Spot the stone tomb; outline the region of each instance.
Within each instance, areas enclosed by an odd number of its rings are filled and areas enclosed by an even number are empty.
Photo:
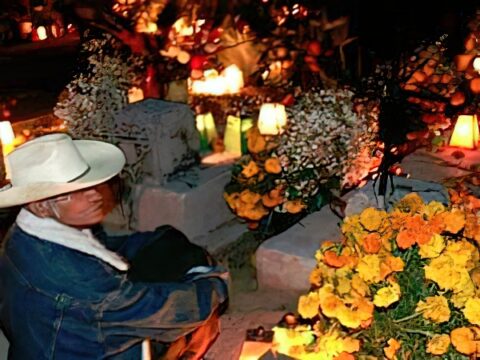
[[[133,229],[143,231],[152,230],[161,225],[170,224],[183,232],[191,239],[203,237],[210,231],[231,220],[234,216],[228,208],[223,198],[223,189],[230,179],[230,166],[215,166],[203,167],[199,166],[199,140],[193,113],[189,107],[184,104],[152,99],[148,99],[128,106],[115,115],[115,124],[112,138],[125,152],[127,159],[126,169],[132,186],[132,197],[131,208],[133,221],[130,225]],[[121,231],[126,219],[119,215],[107,219],[107,227],[114,231]]]

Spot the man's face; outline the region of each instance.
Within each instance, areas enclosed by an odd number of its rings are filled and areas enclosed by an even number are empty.
[[[49,204],[52,211],[50,215],[58,221],[64,224],[76,227],[85,227],[100,223],[108,213],[112,210],[115,205],[114,198],[110,187],[106,182],[93,187],[62,195],[46,200]]]

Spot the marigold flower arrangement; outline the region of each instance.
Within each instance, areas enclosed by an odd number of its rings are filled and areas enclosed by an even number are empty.
[[[298,214],[308,210],[316,210],[325,204],[330,192],[356,186],[378,168],[382,155],[378,148],[378,104],[366,99],[355,98],[352,91],[344,89],[328,89],[309,92],[299,98],[297,104],[288,109],[288,125],[283,133],[277,137],[262,136],[256,127],[252,128],[247,135],[249,155],[245,156],[237,163],[232,172],[232,180],[226,189],[225,198],[230,207],[238,216],[246,219],[255,225],[263,218],[274,213]]]
[[[452,192],[452,205],[447,206],[435,201],[425,204],[419,195],[413,193],[400,200],[389,212],[369,207],[359,214],[345,218],[341,228],[343,236],[340,243],[326,242],[316,253],[317,266],[310,275],[311,289],[309,293],[300,297],[297,310],[306,323],[294,330],[277,329],[276,337],[280,351],[299,359],[345,360],[350,359],[465,359],[480,355],[480,256],[477,244],[480,240],[479,201],[464,203]]]

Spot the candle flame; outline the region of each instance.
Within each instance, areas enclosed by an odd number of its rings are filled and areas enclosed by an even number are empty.
[[[195,94],[202,94],[221,95],[238,93],[244,85],[243,73],[234,63],[223,70],[220,75],[215,69],[204,70],[204,80],[197,80],[191,81],[191,91]]]

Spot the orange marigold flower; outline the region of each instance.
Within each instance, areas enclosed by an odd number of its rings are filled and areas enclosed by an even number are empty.
[[[267,144],[266,140],[265,140],[264,136],[261,135],[258,129],[258,127],[254,126],[248,130],[247,133],[247,146],[250,153],[256,154],[266,150]]]
[[[466,200],[465,203],[465,207],[470,210],[474,211],[480,208],[480,199],[474,196],[470,195],[468,195]]]
[[[407,230],[403,230],[398,233],[396,239],[397,244],[400,249],[407,249],[414,245],[416,242],[415,235],[411,233],[413,232]]]
[[[255,221],[259,221],[261,219],[269,213],[267,209],[264,208],[262,204],[258,204],[252,207],[247,205],[245,208],[239,208],[237,213],[238,215],[239,216],[249,220]]]
[[[448,191],[450,198],[450,202],[455,205],[458,205],[463,203],[463,198],[460,194],[460,193],[455,190],[451,189],[448,189]]]
[[[446,225],[445,214],[447,213],[438,213],[440,214],[436,214],[428,221],[428,225],[433,233],[440,234],[445,230]]]
[[[250,178],[258,174],[260,170],[255,161],[251,160],[243,169],[241,173],[244,177],[249,178]]]
[[[337,268],[340,268],[346,265],[348,260],[346,256],[342,255],[338,255],[335,251],[329,250],[323,254],[324,256],[323,260],[326,265]]]
[[[240,194],[240,200],[245,203],[248,204],[257,204],[261,199],[261,195],[257,193],[251,191],[247,189],[247,190],[242,191]]]
[[[478,223],[478,219],[476,215],[474,214],[467,214],[466,217],[466,222],[464,232],[464,236],[468,238],[474,239],[476,241],[480,243],[480,224]]]
[[[344,351],[345,352],[340,353],[339,355],[334,357],[334,360],[355,360],[355,356],[349,353]]]
[[[466,221],[464,212],[458,209],[453,209],[452,211],[444,213],[444,218],[445,230],[451,233],[457,234],[455,233],[457,233],[464,228]]]
[[[265,171],[268,173],[275,174],[279,174],[282,170],[282,168],[280,162],[278,158],[270,158],[265,161]]]
[[[366,253],[374,254],[378,253],[381,247],[382,243],[381,236],[377,233],[370,233],[364,238],[362,242],[362,246]]]
[[[391,360],[396,359],[396,354],[401,347],[401,346],[400,342],[395,339],[391,338],[392,339],[389,339],[387,343],[389,345],[384,348],[384,352],[387,359]]]
[[[403,271],[405,265],[402,259],[401,258],[388,255],[380,264],[380,275],[381,279],[384,279],[389,275],[394,272],[398,272]]]
[[[282,193],[282,189],[280,188],[275,188],[262,196],[262,201],[263,205],[267,207],[272,208],[279,205],[283,203],[284,199]]]
[[[224,198],[226,201],[229,207],[235,212],[240,201],[240,194],[236,192],[233,193],[229,194],[228,193],[224,193]]]
[[[283,206],[286,211],[292,214],[296,214],[301,212],[302,210],[306,208],[306,206],[303,202],[302,200],[298,199],[296,200],[290,200],[284,203]]]
[[[478,345],[480,345],[478,340],[475,340],[475,332],[471,329],[467,327],[460,327],[462,328],[457,328],[451,331],[450,335],[451,341],[456,350],[461,353],[466,355],[470,355],[476,353]]]

